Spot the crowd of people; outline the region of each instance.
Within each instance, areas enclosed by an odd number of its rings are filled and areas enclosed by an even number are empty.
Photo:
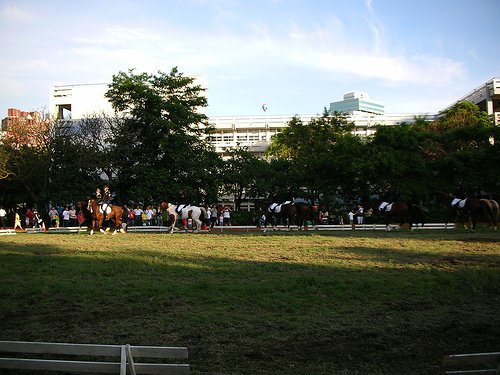
[[[46,217],[48,221],[46,225],[38,211],[33,208],[10,210],[6,210],[0,206],[0,229],[13,228],[20,231],[29,228],[39,228],[44,229],[48,227],[58,228],[63,227],[74,227],[87,225],[85,213],[74,204],[66,205],[65,206],[57,204],[49,206]],[[151,205],[144,206],[138,205],[123,205],[123,211],[122,222],[127,226],[167,226],[171,225],[171,218],[167,212],[161,210],[160,206],[156,207]],[[207,216],[205,223],[207,227],[222,226],[227,226],[231,225],[231,214],[232,210],[230,206],[222,206],[214,204],[206,208]],[[189,219],[184,219],[185,222],[176,223],[188,227],[192,224]],[[113,204],[109,200],[104,203],[100,202],[104,206]],[[189,211],[189,204],[183,207]]]
[[[15,209],[7,210],[0,206],[0,229],[11,228],[22,231],[26,228],[40,228],[45,229],[46,225],[52,227],[75,227],[89,224],[88,219],[82,209],[75,204],[57,205],[49,205],[47,215],[41,215],[35,208]],[[364,206],[360,204],[344,213],[330,214],[326,208],[320,210],[316,218],[316,224],[343,224],[346,218],[351,225],[375,224],[374,209],[382,213],[390,208],[390,203],[400,200],[401,195],[398,188],[389,186],[382,195],[378,206]],[[137,205],[123,205],[122,223],[128,226],[170,226],[172,219],[168,212],[162,210],[160,205],[156,206],[150,205],[145,206]],[[207,214],[204,224],[208,227],[231,225],[231,218],[232,208],[228,205],[213,204],[205,207]],[[278,205],[294,201],[290,192],[284,194],[275,194],[272,204],[260,212],[255,212],[253,223],[258,226],[267,226],[266,211],[279,210]],[[110,189],[108,185],[104,185],[102,189],[97,187],[94,197],[104,211],[114,204],[115,195]],[[465,199],[469,194],[467,186],[461,182],[456,189],[454,196],[458,199]],[[185,199],[180,199],[185,203],[178,203],[176,212],[180,214],[183,208],[189,210],[190,204],[186,196]],[[179,221],[176,225],[189,228],[192,224],[189,219],[179,215]],[[47,222],[42,221],[42,217],[48,218]]]

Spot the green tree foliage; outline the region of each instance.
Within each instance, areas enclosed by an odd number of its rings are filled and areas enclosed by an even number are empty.
[[[43,112],[40,116],[28,121],[20,120],[11,124],[8,131],[2,138],[0,149],[5,157],[2,162],[3,168],[3,178],[0,182],[0,191],[6,201],[11,203],[26,202],[31,205],[35,204],[44,205],[48,197],[49,171],[53,157],[51,146],[55,127],[54,122],[45,118]]]
[[[494,191],[498,182],[497,173],[497,168],[499,157],[499,147],[492,141],[498,138],[498,129],[490,124],[487,113],[481,110],[473,103],[465,101],[456,104],[444,113],[442,117],[422,128],[426,138],[422,148],[427,159],[427,167],[436,178],[435,187],[444,190],[449,190],[460,181],[465,181],[476,189],[486,190],[490,192]]]
[[[403,194],[402,198],[407,200],[418,201],[425,199],[429,178],[424,158],[422,153],[421,144],[423,140],[423,134],[417,127],[407,124],[403,124],[398,126],[387,126],[379,127],[376,133],[368,146],[368,154],[363,163],[368,170],[366,177],[370,182],[373,194],[382,193],[389,185],[398,187]]]
[[[206,97],[202,95],[205,89],[195,83],[194,78],[184,76],[174,67],[169,74],[159,72],[155,75],[145,73],[135,74],[133,70],[115,75],[106,95],[115,110],[123,113],[123,120],[113,130],[113,137],[110,141],[112,152],[119,153],[123,152],[127,155],[126,160],[118,169],[116,179],[122,187],[127,189],[131,197],[142,202],[156,201],[163,199],[176,200],[183,189],[191,201],[200,202],[209,199],[214,199],[213,194],[217,189],[213,176],[218,166],[219,160],[207,140],[211,130],[207,122],[207,117],[199,111],[207,105]]]
[[[286,182],[291,186],[299,186],[307,188],[309,196],[315,199],[319,198],[320,194],[332,195],[338,189],[338,181],[335,181],[337,165],[332,165],[332,158],[336,145],[343,141],[345,137],[353,138],[351,133],[354,128],[354,124],[348,121],[346,117],[338,113],[330,114],[325,110],[322,115],[312,119],[309,123],[305,124],[298,117],[294,117],[283,131],[274,137],[267,152],[268,156],[291,161],[290,168],[294,171],[292,179]]]
[[[246,147],[236,147],[238,148],[226,151],[228,158],[223,162],[222,183],[222,190],[225,194],[234,195],[235,209],[239,210],[243,200],[258,198],[265,192],[269,191],[269,186],[265,183],[269,181],[268,176],[269,168],[267,162],[254,156]]]

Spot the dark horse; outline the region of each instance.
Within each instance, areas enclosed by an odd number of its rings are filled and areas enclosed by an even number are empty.
[[[104,215],[98,203],[95,198],[90,198],[87,206],[92,216],[92,223],[91,228],[90,235],[93,235],[94,229],[99,230],[103,233],[106,232],[102,229],[102,225],[104,220]],[[124,231],[121,227],[121,220],[123,213],[123,209],[119,206],[113,205],[107,208],[109,211],[106,215],[106,220],[110,220],[114,221],[115,225],[115,229],[113,235],[119,231],[123,233]]]
[[[385,209],[381,209],[381,205],[374,206],[374,211],[382,218],[384,223],[386,226],[386,231],[390,230],[390,221],[395,220],[400,222],[399,226],[402,227],[405,223],[409,223],[409,228],[411,231],[413,227],[419,224],[424,225],[424,221],[422,213],[419,205],[406,202],[402,201],[398,201],[387,205]]]
[[[307,222],[310,221],[314,224],[311,213],[311,206],[305,202],[300,201],[298,202],[294,202],[284,203],[275,207],[267,205],[265,213],[267,222],[272,223],[274,228],[277,224],[279,219],[283,220],[288,228],[289,230],[292,225],[297,225],[297,230],[302,228],[307,229]]]
[[[486,221],[490,227],[496,230],[498,223],[498,203],[494,200],[470,197],[465,199],[460,199],[453,195],[448,193],[440,192],[437,196],[437,200],[448,208],[448,217],[446,221],[446,224],[453,219],[458,219],[465,228],[469,228],[472,233],[474,231],[478,221],[482,219]]]

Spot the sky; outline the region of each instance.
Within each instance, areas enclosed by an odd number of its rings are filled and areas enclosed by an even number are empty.
[[[170,72],[174,66],[187,76],[196,76],[207,89],[208,106],[204,111],[209,116],[298,115],[318,115],[333,102],[342,100],[345,93],[356,91],[368,93],[370,98],[385,104],[386,113],[435,113],[451,104],[493,77],[500,77],[500,39],[498,35],[500,0],[224,0],[43,0],[0,0],[0,118],[7,116],[7,108],[16,108],[27,111],[48,109],[50,88],[57,84],[110,83],[114,74],[132,69],[137,73]]]

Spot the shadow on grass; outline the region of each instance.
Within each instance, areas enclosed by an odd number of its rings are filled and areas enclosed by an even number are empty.
[[[497,351],[500,322],[496,309],[500,303],[498,256],[460,255],[455,261],[425,252],[367,247],[343,247],[323,251],[327,253],[322,264],[293,262],[283,253],[283,260],[255,261],[185,251],[175,253],[141,249],[110,252],[106,250],[81,251],[43,244],[33,247],[7,242],[0,244],[0,321],[1,339],[90,343],[188,346],[193,373],[270,374],[313,373],[436,374],[443,352]],[[60,240],[71,240],[70,235]]]

